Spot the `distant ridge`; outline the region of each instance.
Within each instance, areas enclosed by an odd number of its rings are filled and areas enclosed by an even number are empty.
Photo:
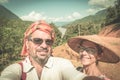
[[[76,20],[65,25],[62,27],[70,26],[68,25],[80,24],[85,23],[92,22],[96,24],[99,24],[104,22],[106,18],[107,10],[105,8],[104,10],[98,11],[96,14],[87,16],[83,18],[79,19]]]
[[[9,10],[2,5],[0,5],[0,18],[13,19],[17,19],[21,20],[21,19]]]
[[[59,27],[61,27],[71,22],[54,22],[56,26],[57,25]]]

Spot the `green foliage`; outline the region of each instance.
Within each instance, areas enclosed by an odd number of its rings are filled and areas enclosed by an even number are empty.
[[[101,29],[101,25],[100,24],[90,23],[92,22],[84,24],[79,24],[79,23],[75,25],[70,25],[72,26],[69,25],[65,34],[63,38],[63,41],[66,42],[66,40],[67,40],[72,37],[82,35],[86,35],[97,34]]]
[[[107,13],[105,25],[109,25],[115,23],[119,23],[120,21],[120,0],[119,0],[115,1],[115,2],[114,6],[110,7],[107,9]]]
[[[60,45],[61,41],[61,39],[62,33],[60,32],[55,24],[51,23],[50,25],[54,28],[55,36],[55,43],[54,41],[53,47],[55,47],[59,45]]]
[[[19,55],[21,51],[23,38],[23,33],[24,35],[25,30],[31,22],[24,22],[20,20],[16,19],[18,20],[13,19],[9,20],[5,20],[4,18],[3,22],[4,20],[4,24],[0,26],[0,38],[1,36],[0,41],[0,67],[1,65],[4,66],[11,64],[11,62],[16,60],[20,59],[20,56]],[[6,21],[8,22],[5,22]]]

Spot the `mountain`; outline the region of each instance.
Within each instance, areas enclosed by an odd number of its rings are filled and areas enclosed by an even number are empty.
[[[104,10],[99,11],[94,15],[90,15],[85,17],[81,19],[78,19],[68,24],[67,25],[76,24],[77,24],[80,23],[78,24],[82,23],[80,24],[85,23],[91,22],[98,23],[104,22],[104,21],[106,17],[107,12],[105,8]],[[65,25],[65,26],[66,26],[66,25]]]
[[[55,22],[53,23],[59,27],[63,27],[62,26],[67,24],[71,22]]]
[[[106,17],[107,12],[105,8],[104,10],[98,11],[95,15],[91,15],[86,17],[82,19],[80,19],[81,22],[91,21],[99,23],[99,21],[104,20]],[[80,20],[78,20],[78,21],[79,21]]]
[[[103,26],[104,28],[105,19],[106,21],[107,10],[105,9],[103,10],[102,10],[93,15],[90,15],[85,17],[81,19],[78,19],[72,22],[70,22],[70,23],[63,26],[61,26],[67,29],[64,35],[62,40],[65,42],[67,42],[65,41],[71,37],[77,36],[80,35],[88,35],[100,33],[98,32],[100,31]]]
[[[5,19],[3,18],[10,19],[17,19],[21,20],[21,19],[9,10],[3,6],[1,4],[0,7],[0,18]]]

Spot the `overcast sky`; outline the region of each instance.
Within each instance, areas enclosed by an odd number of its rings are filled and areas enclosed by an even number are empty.
[[[57,22],[72,21],[76,19],[79,19],[92,14],[96,13],[98,11],[106,8],[113,5],[115,0],[0,0],[0,4],[1,4],[11,11],[23,20],[32,21],[34,21],[42,19],[46,20],[50,22],[52,21],[53,22]]]

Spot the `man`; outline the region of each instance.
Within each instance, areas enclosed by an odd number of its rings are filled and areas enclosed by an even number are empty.
[[[71,62],[65,59],[61,58],[53,57],[51,56],[52,52],[52,45],[54,41],[55,35],[54,37],[54,32],[51,26],[45,22],[43,21],[39,21],[34,23],[26,30],[24,38],[24,42],[21,55],[24,56],[28,56],[25,59],[25,60],[18,64],[18,63],[13,64],[4,69],[2,73],[1,74],[0,80],[82,80],[86,75],[82,73],[77,71],[74,67]]]

